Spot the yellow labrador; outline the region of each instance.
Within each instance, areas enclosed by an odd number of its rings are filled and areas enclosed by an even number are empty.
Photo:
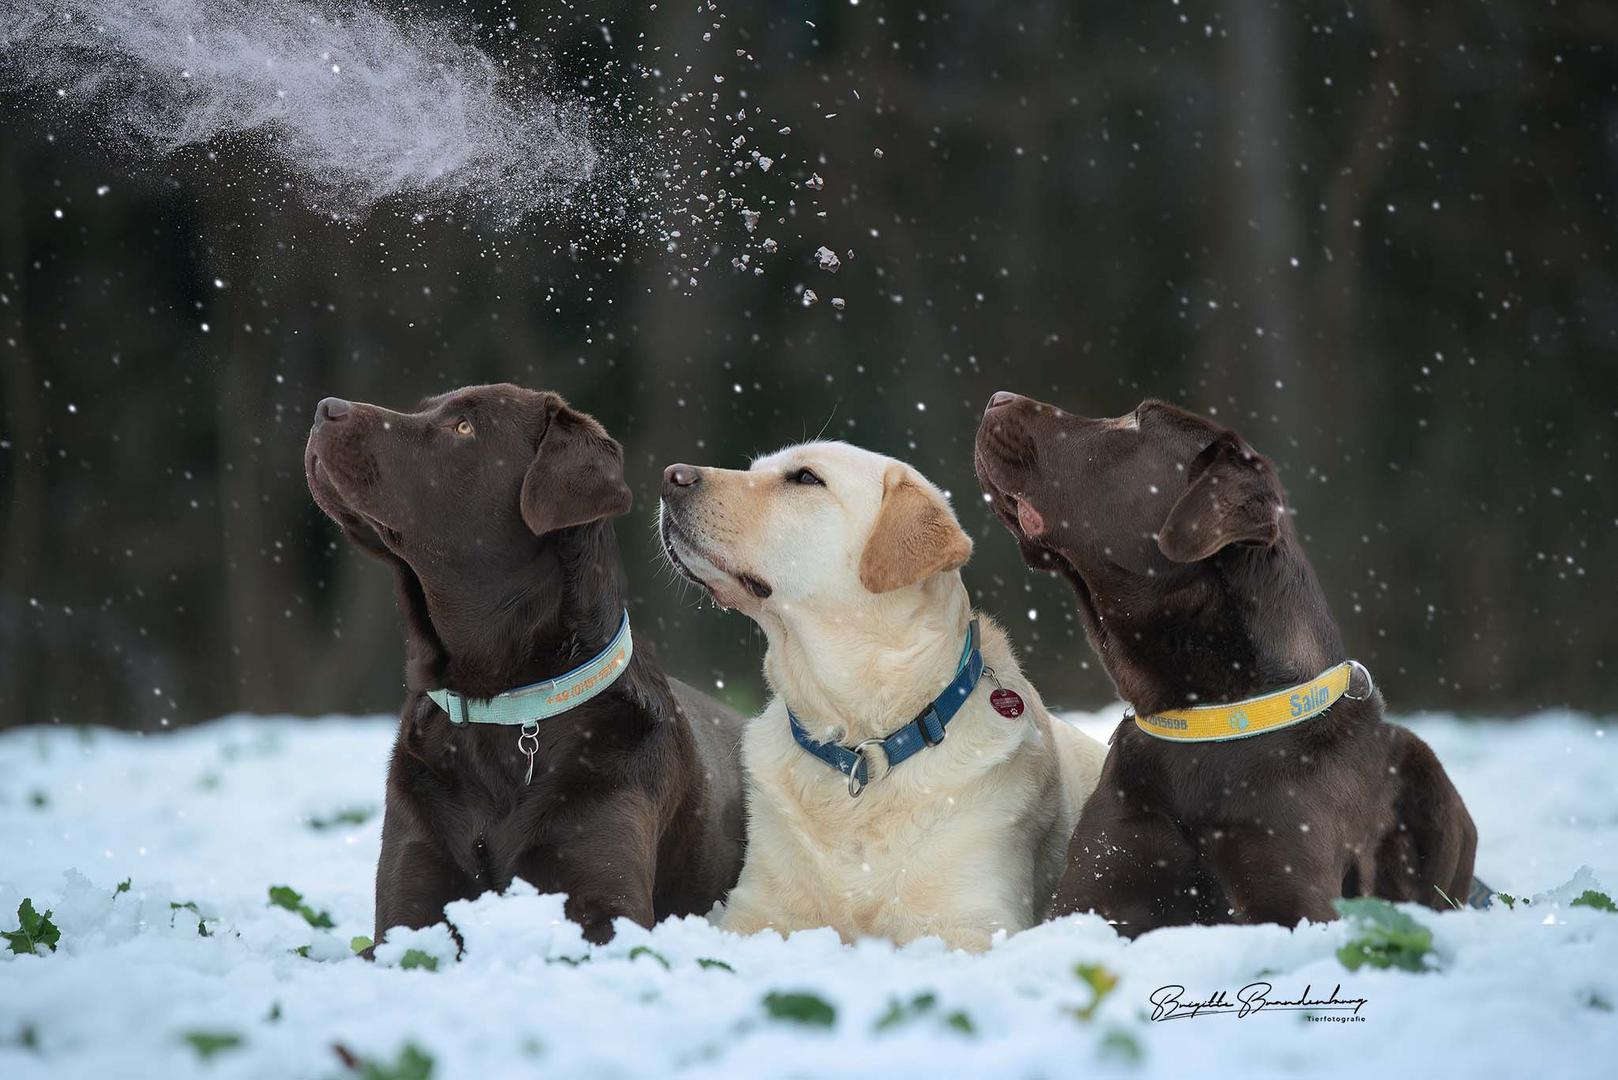
[[[932,934],[954,947],[983,950],[997,931],[1014,932],[1040,921],[1050,904],[1080,808],[1097,781],[1105,748],[1049,714],[1022,674],[1003,630],[972,610],[959,570],[973,547],[938,488],[904,463],[846,444],[814,441],[759,459],[746,471],[675,465],[666,470],[659,526],[665,551],[676,568],[706,588],[722,606],[743,611],[767,635],[766,676],[775,696],[744,734],[743,761],[748,787],[748,841],[743,874],[728,898],[724,926],[741,933],[833,926],[846,941],[873,934],[901,942]],[[968,639],[977,627],[983,672],[976,678]]]

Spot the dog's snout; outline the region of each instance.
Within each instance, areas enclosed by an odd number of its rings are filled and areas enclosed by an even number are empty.
[[[669,494],[694,487],[700,481],[700,471],[695,467],[684,464],[674,464],[664,470],[664,493]]]
[[[325,397],[317,404],[317,421],[342,421],[351,413],[351,403],[344,399],[332,397]]]
[[[1019,399],[1020,395],[1007,390],[1000,390],[992,394],[985,409],[985,414],[995,409],[1009,404]]]

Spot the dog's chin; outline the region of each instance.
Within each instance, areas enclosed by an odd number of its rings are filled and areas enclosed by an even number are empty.
[[[988,499],[991,509],[1016,540],[1025,561],[1031,568],[1049,571],[1055,570],[1054,555],[1046,545],[1047,527],[1043,516],[1025,497],[1012,493],[999,479],[993,463],[980,449],[975,457],[980,484]]]
[[[336,471],[311,450],[306,454],[306,480],[316,504],[362,547],[373,550],[379,548],[398,555],[402,538],[398,532],[379,518],[356,505],[345,493],[342,481]]]
[[[664,554],[677,573],[707,591],[720,607],[755,614],[773,593],[771,586],[756,575],[732,570],[717,557],[709,554],[688,537],[673,522],[665,512],[660,519],[660,537]]]
[[[1093,633],[1098,632],[1100,625],[1093,594],[1078,567],[1053,541],[1042,515],[1025,500],[1006,491],[997,480],[993,464],[979,448],[975,457],[981,485],[996,516],[1013,536],[1025,565],[1034,570],[1058,574],[1068,580],[1083,615]]]
[[[1056,573],[1072,569],[1070,564],[1057,549],[1037,539],[1030,538],[1022,529],[1015,514],[1009,514],[996,510],[997,515],[1012,535],[1024,564],[1032,570],[1050,573]]]

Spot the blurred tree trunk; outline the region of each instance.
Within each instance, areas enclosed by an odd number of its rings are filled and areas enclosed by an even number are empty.
[[[221,530],[222,580],[232,681],[240,708],[250,711],[272,711],[286,706],[279,688],[291,682],[281,663],[286,637],[281,616],[290,601],[289,583],[278,580],[266,550],[272,534],[264,493],[265,470],[258,453],[263,422],[269,411],[263,389],[271,365],[255,354],[257,343],[238,317],[247,304],[220,305],[231,323],[214,327],[216,339],[223,345],[218,372],[218,498]],[[269,285],[256,272],[252,255],[231,258],[228,252],[254,252],[271,248],[252,226],[228,216],[214,218],[205,240],[211,268],[244,297]]]
[[[1295,403],[1311,399],[1314,367],[1296,330],[1301,324],[1291,259],[1301,254],[1302,232],[1291,169],[1297,153],[1289,130],[1293,106],[1293,79],[1285,61],[1292,47],[1287,34],[1291,10],[1260,0],[1238,0],[1228,11],[1229,41],[1220,54],[1221,126],[1218,142],[1224,212],[1211,216],[1213,262],[1207,273],[1223,286],[1218,331],[1204,341],[1212,353],[1205,357],[1222,416],[1233,398],[1237,412],[1226,419],[1238,426],[1252,415],[1273,424],[1283,438],[1301,440],[1303,433]]]
[[[8,238],[0,265],[0,290],[8,294],[10,303],[0,310],[0,317],[14,326],[14,344],[8,344],[2,368],[5,405],[0,411],[11,448],[0,453],[7,479],[4,513],[4,544],[0,556],[0,642],[8,643],[7,653],[0,662],[0,705],[14,716],[29,717],[32,693],[28,683],[36,668],[34,635],[29,628],[29,589],[41,587],[38,563],[44,517],[43,428],[38,400],[40,389],[28,338],[26,283],[28,279],[23,197],[17,156],[0,145],[0,237]]]
[[[1406,113],[1406,96],[1413,91],[1405,82],[1409,19],[1397,0],[1371,0],[1370,11],[1375,38],[1370,49],[1374,58],[1341,160],[1331,163],[1324,200],[1323,243],[1325,263],[1318,277],[1316,325],[1319,340],[1313,345],[1325,394],[1346,405],[1350,416],[1359,415],[1357,399],[1380,388],[1362,386],[1363,381],[1352,379],[1357,344],[1361,340],[1359,292],[1364,268],[1365,219],[1377,186],[1388,167],[1395,139]]]

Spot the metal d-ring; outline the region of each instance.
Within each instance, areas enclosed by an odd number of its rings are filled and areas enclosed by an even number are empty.
[[[1363,695],[1356,695],[1350,692],[1346,687],[1343,696],[1349,700],[1362,701],[1369,699],[1375,692],[1375,683],[1368,669],[1358,660],[1351,659],[1347,661],[1351,667],[1351,672],[1357,670],[1363,677],[1366,689]],[[1352,686],[1352,677],[1349,685]]]
[[[534,766],[534,761],[538,748],[538,741],[537,737],[538,725],[536,721],[528,721],[523,724],[518,740],[518,746],[519,752],[525,754],[528,760],[525,786],[531,782]]]
[[[871,772],[874,765],[872,759],[865,754],[865,748],[869,746],[882,746],[884,741],[879,738],[873,738],[860,741],[852,750],[856,756],[866,763],[868,780],[860,781],[858,774],[858,763],[851,767],[849,774],[849,793],[851,798],[859,798],[874,776]]]

